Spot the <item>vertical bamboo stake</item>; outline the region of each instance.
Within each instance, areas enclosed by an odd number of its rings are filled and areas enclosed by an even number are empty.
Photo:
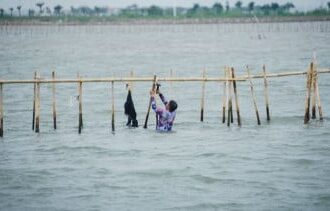
[[[266,107],[267,121],[270,121],[270,117],[269,104],[268,87],[268,84],[266,74],[266,69],[264,64],[263,67],[263,73],[264,85],[264,89],[265,101]]]
[[[232,93],[231,86],[231,80],[228,80],[231,79],[230,69],[228,68],[226,69],[227,73],[227,78],[228,78],[227,84],[228,88],[227,90],[228,106],[228,117],[227,126],[230,126],[230,123],[233,123],[232,106],[232,98],[231,91]]]
[[[256,99],[254,94],[254,90],[252,81],[250,71],[248,67],[247,65],[247,71],[250,84],[251,94],[253,101],[254,106],[256,114],[258,126],[259,125],[261,124],[259,116],[258,107],[257,109]]]
[[[38,81],[36,84],[36,112],[35,116],[36,114],[35,125],[36,123],[35,128],[35,132],[38,133],[40,132],[39,124],[40,122],[40,84]],[[37,74],[37,78],[39,81],[40,76],[41,75]]]
[[[223,82],[224,87],[223,92],[223,96],[222,101],[223,99],[222,110],[222,123],[225,123],[226,117],[226,112],[227,96],[227,80]],[[225,66],[224,73],[224,77],[227,78],[226,68]]]
[[[78,129],[78,133],[81,134],[81,132],[83,125],[82,110],[82,83],[80,80],[78,90],[79,95],[78,96],[79,100],[78,98],[79,102],[79,118]],[[80,79],[80,76],[78,72],[78,79]]]
[[[0,137],[3,137],[3,85],[4,84],[0,83]]]
[[[57,125],[56,112],[56,101],[55,88],[55,84],[53,81],[52,88],[52,104],[53,120],[53,125],[55,130],[57,129]],[[52,79],[55,80],[55,73],[53,70],[52,75]]]
[[[206,73],[205,68],[202,73],[202,76],[204,80],[203,79],[202,85],[202,89],[201,104],[200,120],[202,123],[204,119],[204,112],[205,96],[205,81]]]
[[[317,95],[316,91],[315,87],[316,89],[316,79],[315,75],[316,77],[315,70],[315,65],[313,62],[313,69],[311,71],[312,78],[311,81],[311,90],[312,98],[311,97],[312,110],[311,108],[312,117],[310,118],[315,119],[316,119],[316,95]]]
[[[170,96],[173,96],[173,83],[171,79],[170,84]],[[173,69],[171,69],[170,72],[170,77],[172,80],[173,76]]]
[[[35,112],[36,104],[35,106],[36,100],[36,83],[34,83],[34,87],[33,100],[33,112],[32,125],[32,129],[34,132],[35,128]],[[38,73],[34,72],[34,80],[36,80],[37,74]]]
[[[314,76],[313,76],[315,79],[315,86],[314,84],[315,94],[317,99],[317,103],[319,114],[320,121],[321,120],[323,120],[323,116],[322,107],[321,101],[319,93],[318,80],[318,75],[316,67],[316,63],[315,62],[313,66],[314,68]]]
[[[133,82],[132,80],[129,84],[129,90],[132,90],[133,88]],[[134,73],[133,69],[130,73],[130,77],[133,78],[134,78]]]
[[[145,130],[147,127],[147,125],[150,111],[152,102],[152,97],[150,97],[149,104],[147,112],[145,121],[144,126]],[[155,74],[154,77],[152,86],[152,90],[155,90],[156,85],[156,81],[157,77]]]
[[[111,81],[111,91],[112,107],[112,118],[111,122],[112,132],[116,131],[115,130],[115,113],[114,98],[114,81]]]
[[[310,67],[307,73],[307,82],[306,89],[307,87],[306,94],[305,111],[304,124],[307,124],[310,119],[310,103],[311,87],[312,77],[313,61],[310,65]]]
[[[236,110],[237,114],[237,118],[238,126],[241,126],[241,123],[240,112],[238,98],[236,83],[236,80],[234,80],[232,81],[233,85],[235,98]],[[231,68],[232,78],[234,79],[235,77],[234,68]]]

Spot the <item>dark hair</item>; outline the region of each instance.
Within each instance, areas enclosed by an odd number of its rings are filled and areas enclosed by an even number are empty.
[[[178,106],[176,102],[177,101],[171,100],[169,102],[169,111],[172,112],[176,110]]]

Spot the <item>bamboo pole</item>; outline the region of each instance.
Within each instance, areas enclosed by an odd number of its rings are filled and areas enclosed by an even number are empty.
[[[311,88],[311,84],[313,75],[312,74],[313,66],[313,62],[311,62],[310,65],[308,72],[307,78],[306,93],[305,109],[304,124],[307,124],[309,122],[310,118],[310,102]]]
[[[82,82],[80,81],[78,85],[78,92],[79,108],[79,116],[78,129],[78,133],[81,134],[81,132],[83,125],[83,119],[82,114],[83,116],[82,109]],[[80,80],[80,76],[78,72],[78,77]]]
[[[152,101],[152,97],[150,97],[149,104],[145,120],[144,126],[145,130],[147,127],[149,115],[151,107]],[[152,88],[153,92],[155,90],[157,77],[155,74],[153,80]]]
[[[36,107],[35,120],[35,132],[38,133],[40,132],[39,124],[40,122],[40,84],[38,81],[36,84],[36,105],[35,103]],[[41,77],[39,76],[41,75],[37,74],[37,79]]]
[[[114,96],[114,83],[112,80],[111,85],[111,91],[112,107],[112,115],[111,124],[112,132],[116,131],[115,130],[115,111]]]
[[[0,83],[0,137],[3,137],[4,132],[3,121],[3,85],[4,84]]]
[[[52,104],[53,120],[53,126],[55,130],[57,129],[57,125],[56,110],[56,100],[55,87],[55,83],[53,83],[52,86]],[[55,80],[55,73],[53,70],[52,75],[53,80]]]
[[[173,96],[173,81],[170,81],[170,96],[174,97]],[[171,69],[170,72],[170,78],[173,78],[173,69]]]
[[[223,84],[224,85],[223,90],[223,96],[222,101],[223,99],[222,110],[222,123],[225,123],[226,117],[226,112],[227,96],[227,81],[224,81]],[[226,78],[227,76],[226,69],[224,69],[224,77]]]
[[[260,125],[261,124],[258,110],[256,101],[256,97],[255,97],[253,85],[252,80],[250,76],[251,76],[250,71],[247,65],[247,72],[249,79],[250,84],[251,94],[253,101],[254,106],[257,120],[258,125]]]
[[[233,123],[232,106],[232,96],[231,91],[232,93],[231,84],[231,80],[230,82],[231,77],[230,70],[229,68],[226,69],[227,73],[227,77],[229,78],[228,85],[228,90],[227,94],[228,102],[228,117],[227,126],[230,126],[230,123]]]
[[[312,119],[316,119],[316,94],[317,96],[316,89],[316,82],[315,65],[313,61],[313,69],[311,71],[312,78],[311,83],[311,95],[312,93],[311,103],[312,107],[311,111],[312,115],[311,117]]]
[[[318,82],[318,74],[316,63],[314,63],[314,71],[315,83],[315,87],[314,87],[317,100],[317,104],[319,113],[319,116],[320,120],[323,120],[323,116],[322,107],[319,91]]]
[[[204,112],[205,96],[205,81],[203,81],[202,84],[202,89],[201,104],[200,119],[201,122],[203,122],[204,118]],[[206,70],[204,69],[202,73],[202,77],[205,78],[206,76]]]
[[[270,117],[269,104],[268,87],[267,77],[266,74],[266,69],[264,64],[263,66],[264,85],[264,89],[265,101],[266,107],[267,121],[270,121]]]
[[[237,90],[236,82],[234,79],[232,83],[233,83],[233,85],[235,98],[235,102],[236,108],[237,118],[238,126],[241,126],[241,122],[240,113],[239,104]],[[235,78],[235,72],[234,68],[231,68],[232,78]]]
[[[77,83],[81,82],[84,83],[107,82],[124,82],[128,81],[143,82],[148,82],[153,81],[153,77],[138,77],[134,78],[126,77],[120,77],[116,78],[112,77],[107,77],[109,78],[103,77],[105,78],[95,78],[73,79],[58,79],[54,80],[50,79],[39,79],[38,81],[34,80],[0,80],[0,83],[7,84],[31,83],[37,83],[35,82],[42,83]],[[179,77],[173,78],[166,77],[157,79],[158,81],[171,82],[169,81],[178,82],[196,82],[200,81],[211,82],[221,82],[229,80],[225,78],[213,77],[202,78],[204,77]],[[267,78],[276,77],[282,77],[300,75],[305,75],[308,73],[305,71],[297,71],[295,72],[287,72],[283,73],[267,74]],[[240,81],[244,81],[248,80],[249,76],[242,76],[230,80]],[[330,69],[319,69],[318,74],[326,73],[330,73]],[[259,74],[257,75],[251,75],[250,78],[264,78],[263,74]]]
[[[36,100],[36,83],[34,83],[34,87],[33,100],[33,110],[32,114],[33,112],[32,123],[32,129],[34,132],[35,128],[35,114],[36,104],[35,106]],[[36,80],[37,74],[38,73],[34,72],[34,80]]]

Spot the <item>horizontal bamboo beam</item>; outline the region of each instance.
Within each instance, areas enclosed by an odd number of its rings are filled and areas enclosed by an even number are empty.
[[[136,78],[128,77],[105,77],[103,78],[94,78],[60,79],[46,79],[42,78],[29,80],[0,80],[0,84],[7,84],[40,83],[80,83],[101,82],[133,82],[131,81],[138,82],[148,82],[153,81],[153,77],[134,77]],[[166,81],[179,82],[201,82],[199,81],[212,82],[234,81],[245,81],[250,77],[246,76],[241,76],[236,78],[214,77],[161,77],[156,80],[161,81],[168,82]],[[305,75],[308,73],[305,71],[297,71],[293,72],[289,72],[277,73],[268,74],[265,76],[269,78],[274,77],[280,77],[300,75]],[[318,74],[326,73],[330,73],[330,68],[328,69],[318,69]],[[264,74],[260,73],[262,74],[252,75],[251,74],[251,78],[265,78]]]

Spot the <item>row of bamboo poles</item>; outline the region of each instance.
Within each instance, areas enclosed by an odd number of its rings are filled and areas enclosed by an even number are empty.
[[[248,81],[250,86],[251,96],[256,116],[258,126],[261,124],[259,113],[254,92],[253,78],[262,78],[264,82],[264,92],[267,121],[270,121],[270,114],[268,88],[268,78],[273,77],[279,77],[299,75],[307,75],[307,86],[304,123],[308,123],[310,119],[310,109],[312,113],[312,119],[316,119],[316,104],[318,109],[320,120],[323,119],[322,109],[318,86],[318,73],[330,73],[330,69],[320,69],[317,71],[315,62],[311,62],[308,71],[301,71],[272,74],[267,74],[265,65],[262,69],[262,74],[255,75],[251,75],[249,67],[246,66],[247,76],[236,77],[234,68],[224,67],[224,77],[207,77],[204,69],[201,77],[173,77],[173,71],[171,70],[170,78],[162,77],[158,78],[155,74],[153,78],[146,77],[134,78],[132,71],[130,77],[122,78],[110,77],[112,78],[95,78],[93,79],[83,78],[78,74],[76,79],[56,79],[55,72],[52,72],[52,79],[42,79],[39,74],[35,71],[33,80],[0,80],[0,137],[3,137],[3,85],[7,84],[30,83],[34,83],[33,107],[32,128],[36,133],[40,133],[40,87],[41,83],[52,83],[52,103],[53,125],[54,129],[57,130],[56,107],[56,83],[78,83],[78,89],[79,112],[78,133],[81,134],[83,127],[83,109],[82,104],[83,90],[82,92],[83,83],[94,82],[111,82],[111,99],[112,103],[111,108],[111,130],[115,132],[115,117],[114,94],[114,82],[121,82],[132,83],[133,81],[138,82],[148,82],[152,81],[152,89],[155,90],[157,81],[174,82],[187,82],[196,81],[202,82],[202,91],[201,102],[200,121],[204,122],[205,86],[206,82],[214,81],[215,82],[223,82],[222,115],[222,122],[226,124],[226,112],[227,114],[227,126],[234,122],[233,105],[234,100],[238,127],[242,125],[241,121],[237,87],[236,82],[241,81]],[[151,107],[151,100],[150,100],[143,128],[147,128],[149,114]]]

